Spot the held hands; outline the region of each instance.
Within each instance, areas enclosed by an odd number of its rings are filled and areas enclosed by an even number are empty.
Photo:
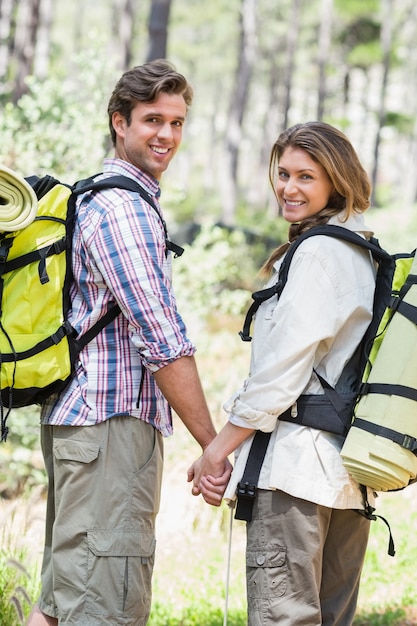
[[[227,458],[220,462],[216,462],[212,457],[209,446],[201,457],[196,461],[192,465],[188,470],[187,475],[188,482],[193,481],[192,494],[196,496],[201,494],[206,502],[214,506],[220,506],[222,499],[224,493],[232,471],[232,466]]]

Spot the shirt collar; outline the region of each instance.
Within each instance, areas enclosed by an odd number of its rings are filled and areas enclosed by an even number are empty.
[[[145,190],[153,196],[159,198],[161,194],[161,191],[159,183],[157,179],[130,163],[121,159],[115,158],[106,158],[103,162],[103,173],[108,173],[126,176],[140,183]]]

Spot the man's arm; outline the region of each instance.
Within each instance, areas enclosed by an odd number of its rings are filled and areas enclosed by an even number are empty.
[[[192,435],[204,450],[217,434],[212,422],[201,384],[194,356],[183,356],[153,373],[155,381],[172,408],[178,415]]]

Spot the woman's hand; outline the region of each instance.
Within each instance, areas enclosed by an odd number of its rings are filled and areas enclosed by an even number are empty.
[[[230,477],[232,470],[232,466],[227,458],[221,462],[216,463],[210,460],[210,451],[206,451],[188,470],[187,477],[188,482],[193,481],[192,494],[196,496],[201,494],[206,502],[215,506],[220,506],[222,498]]]
[[[215,506],[219,506],[231,474],[232,470],[228,457],[238,446],[254,432],[254,429],[245,428],[234,425],[228,421],[223,428],[204,450],[203,455],[192,464],[187,473],[188,482],[193,481],[192,493],[197,496],[201,494],[206,502]]]

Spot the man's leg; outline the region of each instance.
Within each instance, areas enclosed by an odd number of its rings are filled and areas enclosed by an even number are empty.
[[[162,437],[152,426],[132,417],[114,417],[93,427],[53,427],[53,478],[55,489],[55,516],[50,548],[46,542],[46,554],[51,553],[42,573],[42,593],[37,607],[46,614],[59,616],[59,623],[78,623],[90,626],[118,625],[143,626],[149,614],[151,595],[151,579],[154,557],[154,524],[159,502],[162,462]]]

